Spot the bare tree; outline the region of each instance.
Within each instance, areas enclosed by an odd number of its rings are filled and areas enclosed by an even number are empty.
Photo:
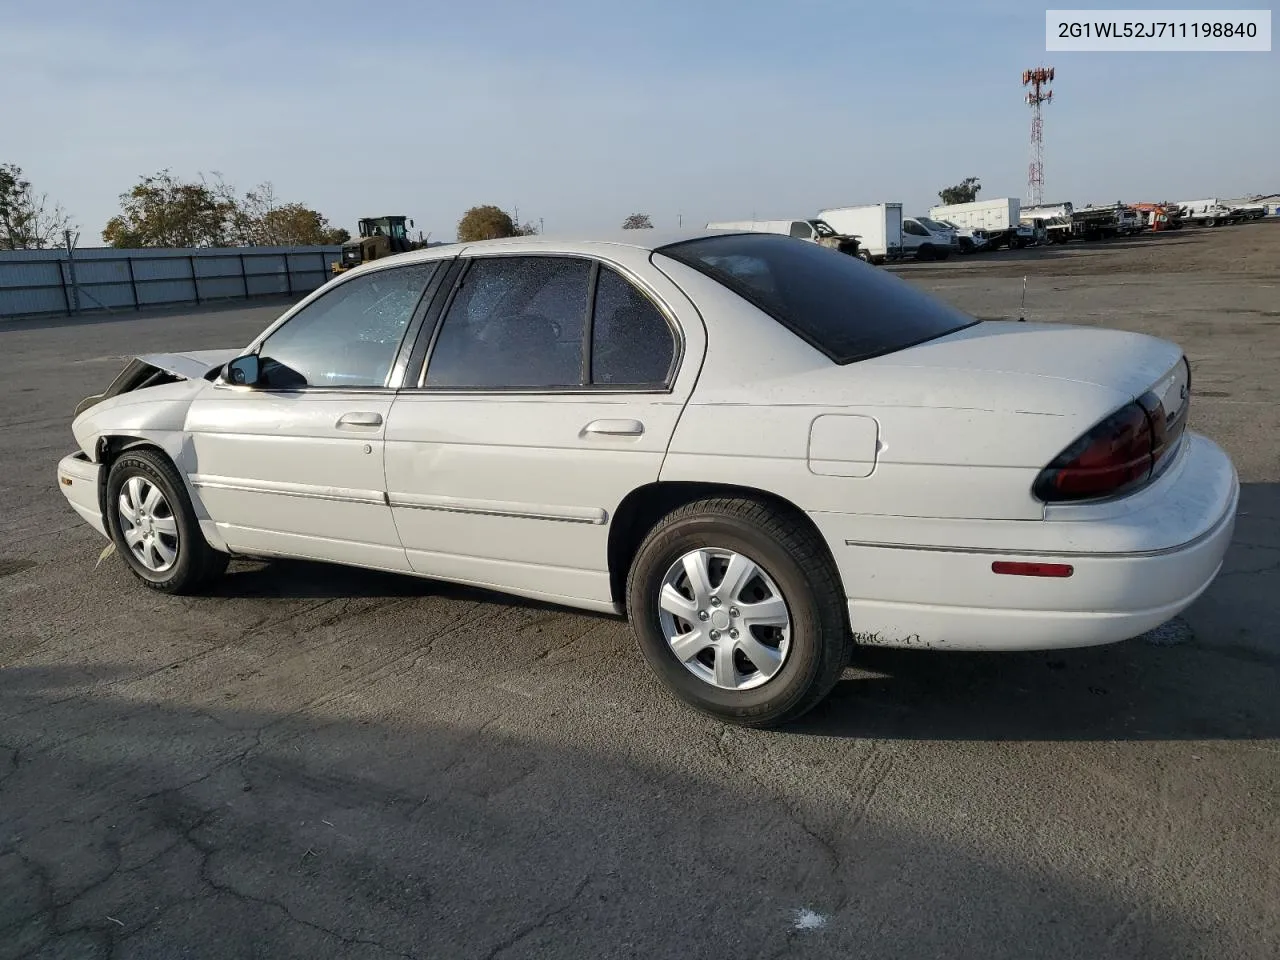
[[[0,250],[40,249],[58,245],[64,231],[73,227],[72,220],[60,204],[50,202],[46,193],[36,193],[30,182],[23,178],[21,169],[13,164],[0,164]]]
[[[649,215],[644,213],[633,213],[627,217],[622,225],[622,229],[653,229],[653,224]]]

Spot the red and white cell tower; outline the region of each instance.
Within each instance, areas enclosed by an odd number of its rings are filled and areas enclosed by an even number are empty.
[[[1029,204],[1035,206],[1043,203],[1043,136],[1042,105],[1052,101],[1053,93],[1048,87],[1054,78],[1054,67],[1040,67],[1024,71],[1022,75],[1022,86],[1030,88],[1025,97],[1025,102],[1032,107],[1032,119],[1030,141],[1030,161],[1028,171],[1028,184]]]

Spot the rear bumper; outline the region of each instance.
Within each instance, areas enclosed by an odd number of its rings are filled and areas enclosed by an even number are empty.
[[[72,508],[85,520],[105,537],[109,537],[101,510],[99,496],[100,465],[92,462],[80,451],[62,458],[57,469],[59,488]]]
[[[834,553],[845,585],[852,629],[863,644],[975,650],[1030,650],[1095,645],[1125,640],[1160,625],[1192,603],[1216,577],[1234,530],[1239,484],[1231,461],[1214,443],[1190,433],[1177,462],[1146,490],[1113,503],[1050,510],[1045,521],[942,521],[813,514]],[[1069,564],[1073,569],[1070,577],[1048,578],[994,574],[991,563],[1000,560]]]

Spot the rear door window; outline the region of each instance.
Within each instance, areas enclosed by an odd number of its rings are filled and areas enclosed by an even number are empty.
[[[425,386],[439,388],[495,389],[575,387],[583,384],[583,340],[588,302],[590,261],[575,257],[517,256],[474,258],[446,312],[426,369]]]
[[[649,298],[619,273],[602,265],[597,279],[592,328],[592,383],[604,386],[621,386],[660,387],[667,384],[675,357],[676,341],[664,316]]]

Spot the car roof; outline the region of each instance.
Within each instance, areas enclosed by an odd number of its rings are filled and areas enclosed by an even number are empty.
[[[462,243],[445,244],[378,259],[372,263],[386,265],[392,262],[402,264],[455,256],[461,254],[482,254],[491,251],[505,253],[552,253],[589,254],[593,251],[603,253],[607,247],[623,246],[645,251],[651,251],[673,243],[712,236],[744,232],[729,230],[708,230],[700,228],[675,231],[645,229],[556,234],[544,234]]]

